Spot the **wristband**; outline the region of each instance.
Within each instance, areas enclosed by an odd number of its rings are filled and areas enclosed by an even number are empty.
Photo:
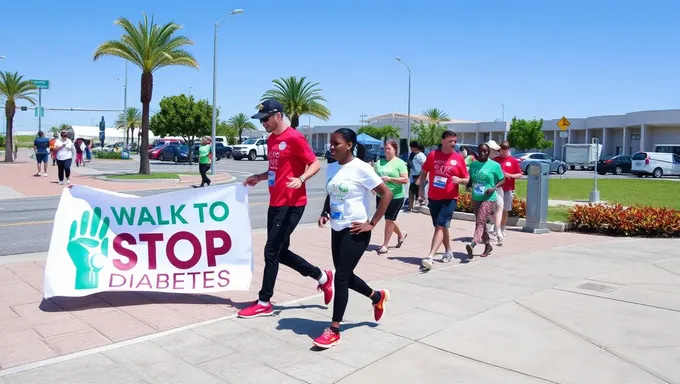
[[[302,183],[303,183],[307,180],[303,177],[305,176],[300,176],[299,178]]]

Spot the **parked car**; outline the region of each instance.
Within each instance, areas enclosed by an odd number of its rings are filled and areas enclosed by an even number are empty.
[[[547,163],[549,166],[549,172],[551,173],[564,174],[567,169],[567,165],[565,162],[543,153],[525,153],[513,156],[520,160],[520,168],[525,175],[527,174],[528,168],[530,164],[537,163]]]
[[[660,178],[664,176],[680,176],[680,155],[673,153],[651,152],[636,152],[632,158],[632,173],[639,177],[647,176],[651,175],[655,178]]]
[[[160,154],[163,148],[167,146],[167,144],[161,144],[157,146],[152,148],[153,149],[148,150],[148,155],[150,160],[158,160]]]
[[[176,162],[189,161],[190,152],[188,146],[184,145],[167,145],[162,148],[158,157],[159,161],[172,161]]]
[[[623,173],[630,173],[632,166],[632,160],[631,156],[619,155],[620,156],[615,156],[609,159],[600,159],[597,164],[597,171],[599,175],[604,175],[610,172],[617,175],[621,175]]]
[[[216,141],[215,146],[216,158],[217,162],[223,158],[231,158],[232,154],[232,148],[229,146],[225,146],[221,141]],[[194,156],[194,159],[198,159],[198,154],[199,148],[202,144],[199,142],[194,143],[192,152]]]
[[[182,139],[170,138],[166,138],[164,139],[157,139],[153,141],[153,142],[149,144],[149,149],[152,149],[160,145],[174,143],[178,145],[180,144],[184,144],[184,142]]]

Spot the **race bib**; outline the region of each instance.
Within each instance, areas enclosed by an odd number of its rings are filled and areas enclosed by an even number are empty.
[[[331,203],[330,210],[330,218],[333,220],[342,220],[343,218],[343,211],[344,205],[341,203]]]
[[[445,188],[448,180],[447,178],[440,176],[435,176],[432,185],[437,188]]]
[[[474,193],[478,195],[484,195],[486,190],[485,185],[481,183],[475,183],[473,186]]]
[[[270,187],[275,185],[276,175],[276,173],[277,172],[269,170],[271,171],[268,171],[268,186],[270,186]]]

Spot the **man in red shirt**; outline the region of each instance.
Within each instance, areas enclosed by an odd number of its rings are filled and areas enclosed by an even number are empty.
[[[500,164],[500,165],[505,177],[505,181],[502,187],[503,191],[503,210],[501,224],[501,233],[502,237],[506,237],[505,228],[509,213],[512,209],[512,204],[515,193],[515,179],[522,178],[522,172],[520,167],[520,163],[517,159],[510,155],[510,143],[507,141],[503,141],[500,145],[500,155],[492,159]]]
[[[270,193],[270,205],[267,218],[267,240],[264,251],[265,263],[262,286],[259,295],[259,299],[237,314],[242,318],[249,318],[273,315],[273,308],[270,302],[274,289],[280,263],[292,268],[302,275],[314,278],[323,292],[326,305],[330,304],[333,294],[333,272],[323,271],[312,265],[303,258],[289,250],[291,235],[303,215],[307,201],[305,182],[320,170],[320,163],[310,148],[306,139],[300,132],[291,127],[284,121],[283,106],[276,99],[267,99],[258,106],[259,112],[251,117],[259,120],[270,135],[267,140],[269,168],[267,172],[250,176],[245,180],[244,185],[255,186],[261,181],[267,181]]]
[[[433,224],[435,228],[429,254],[422,262],[422,266],[427,270],[432,269],[434,256],[443,242],[445,248],[445,252],[441,262],[449,262],[453,257],[448,229],[454,212],[456,210],[460,184],[467,185],[469,176],[464,157],[459,153],[455,151],[455,145],[457,141],[457,134],[447,130],[442,133],[441,148],[429,153],[423,166],[420,176],[420,194],[422,200],[425,195],[424,187],[426,178],[429,182],[428,195],[428,206]]]

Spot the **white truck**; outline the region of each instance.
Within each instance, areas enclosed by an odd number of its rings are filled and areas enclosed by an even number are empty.
[[[580,166],[582,170],[586,169],[590,170],[594,169],[596,163],[600,157],[603,145],[591,143],[589,144],[565,144],[565,162],[569,165],[571,170],[574,170],[576,166]]]
[[[247,157],[250,161],[253,161],[260,157],[267,161],[267,138],[249,138],[241,143],[233,146],[232,149],[232,155],[235,160],[240,160]]]

